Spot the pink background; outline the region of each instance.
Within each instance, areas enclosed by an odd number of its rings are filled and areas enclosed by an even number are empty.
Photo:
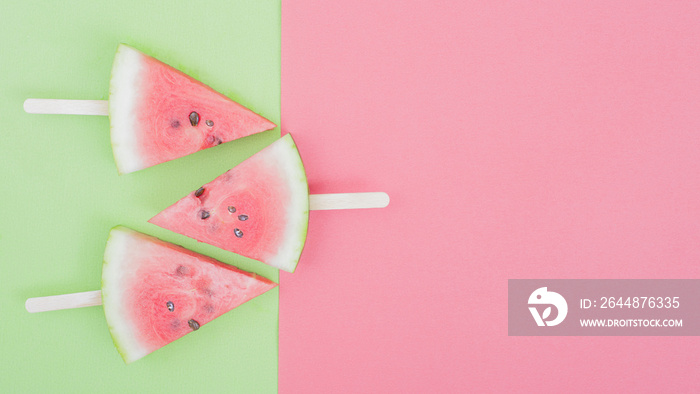
[[[304,159],[312,193],[387,191],[393,200],[387,209],[312,213],[306,249],[296,273],[281,276],[280,335],[280,392],[285,393],[318,392],[435,392],[527,390],[699,391],[700,342],[697,337],[507,337],[507,278],[699,278],[700,271],[700,7],[697,2],[591,1],[570,2],[408,1],[284,1],[282,11],[282,130],[294,135]]]

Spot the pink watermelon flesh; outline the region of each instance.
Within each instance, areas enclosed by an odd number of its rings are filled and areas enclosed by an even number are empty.
[[[149,220],[149,222],[170,230],[288,271],[294,271],[304,245],[308,222],[308,188],[302,162],[291,135],[287,134],[269,146],[199,189],[191,193]]]
[[[105,315],[116,346],[127,363],[134,361],[187,334],[197,330],[202,326],[228,311],[276,286],[274,282],[180,247],[123,227],[116,227],[111,231],[105,254],[102,293]]]
[[[174,159],[239,138],[274,128],[275,124],[189,76],[163,63],[132,48],[121,44],[115,57],[110,86],[110,113],[112,140],[116,162],[120,173],[131,172]]]

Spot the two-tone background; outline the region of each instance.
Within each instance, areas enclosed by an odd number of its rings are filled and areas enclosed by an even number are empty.
[[[508,337],[507,279],[526,278],[697,278],[700,271],[700,114],[700,8],[693,3],[580,1],[575,2],[375,1],[335,2],[277,1],[65,3],[50,5],[34,1],[0,6],[0,113],[2,120],[0,147],[0,314],[5,318],[0,337],[0,388],[21,391],[110,391],[163,389],[258,392],[348,392],[583,391],[696,391],[700,385],[695,375],[700,349],[695,337]],[[306,249],[295,274],[280,274],[279,305],[276,294],[244,307],[245,323],[232,314],[126,368],[112,346],[99,308],[33,316],[22,309],[25,297],[98,288],[101,256],[108,227],[122,223],[274,277],[275,273],[252,262],[180,238],[144,223],[151,215],[276,137],[277,132],[294,134],[305,163],[312,193],[386,190],[393,200],[386,210],[312,213]],[[128,177],[115,176],[105,119],[37,117],[23,114],[20,103],[28,96],[105,99],[112,51],[121,40],[142,47],[273,118],[282,128],[260,138],[215,149]]]

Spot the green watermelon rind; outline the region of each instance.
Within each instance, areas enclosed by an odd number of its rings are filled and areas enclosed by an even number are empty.
[[[269,146],[270,151],[266,152],[267,157],[274,157],[278,162],[291,188],[292,201],[289,207],[290,214],[296,215],[295,219],[290,219],[286,233],[283,237],[286,241],[284,245],[280,247],[281,251],[265,262],[274,267],[290,272],[294,272],[298,264],[307,237],[309,214],[309,194],[307,178],[300,154],[291,134],[287,134],[279,140]]]
[[[134,148],[138,143],[136,132],[136,119],[132,116],[136,112],[135,107],[141,82],[139,78],[144,63],[145,55],[125,44],[120,44],[115,55],[111,72],[109,98],[110,137],[115,161],[119,174],[130,173],[144,168],[143,161]]]
[[[145,356],[149,352],[138,351],[139,346],[136,342],[130,339],[130,329],[126,326],[122,331],[121,327],[129,323],[123,323],[123,317],[127,314],[121,313],[119,301],[121,297],[112,295],[121,289],[116,285],[120,282],[116,277],[121,273],[119,263],[125,260],[122,256],[128,249],[128,242],[135,237],[141,237],[143,234],[122,226],[116,226],[111,229],[106,244],[103,262],[101,290],[102,304],[111,337],[118,352],[127,364]]]

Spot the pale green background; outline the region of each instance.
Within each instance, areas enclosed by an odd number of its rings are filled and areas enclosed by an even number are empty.
[[[279,137],[279,129],[230,143],[139,172],[118,176],[111,152],[107,117],[32,115],[22,112],[24,98],[107,99],[112,58],[119,42],[126,42],[188,73],[279,124],[280,110],[280,1],[95,1],[51,2],[2,1],[0,11],[0,295],[0,392],[274,392],[277,388],[278,330],[278,289],[271,291],[127,367],[112,344],[101,307],[31,314],[24,311],[25,298],[91,290],[100,288],[102,255],[109,228],[121,224],[176,243],[278,281],[278,273],[270,267],[194,241],[146,223],[153,215]]]

